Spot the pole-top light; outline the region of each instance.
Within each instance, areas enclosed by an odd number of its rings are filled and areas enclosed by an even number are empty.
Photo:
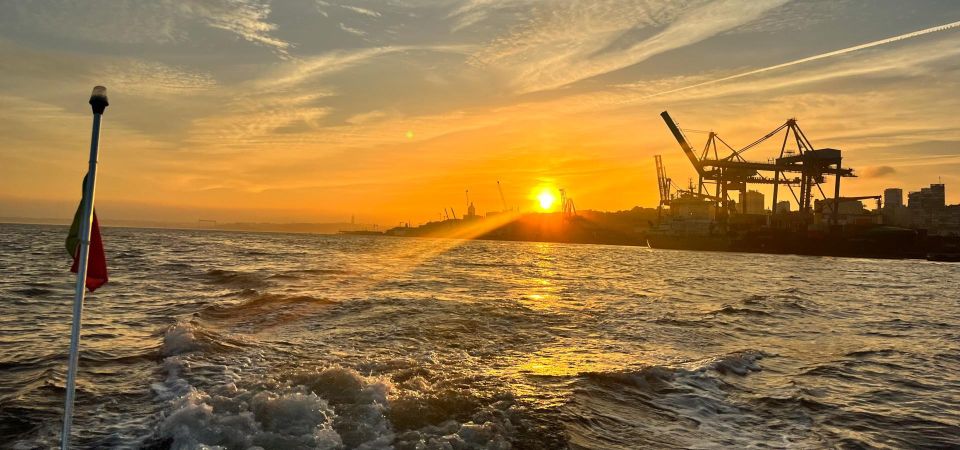
[[[109,105],[107,95],[106,87],[102,86],[94,86],[89,102],[95,114],[102,114],[107,106]]]

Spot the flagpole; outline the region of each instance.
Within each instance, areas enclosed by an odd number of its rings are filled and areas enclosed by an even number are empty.
[[[82,218],[80,225],[80,245],[78,257],[78,267],[74,301],[66,387],[66,393],[64,415],[61,440],[61,449],[65,450],[69,448],[74,401],[82,313],[89,252],[98,158],[101,117],[109,103],[106,94],[106,88],[102,86],[95,86],[89,101],[93,112],[93,121],[87,181],[84,187]]]

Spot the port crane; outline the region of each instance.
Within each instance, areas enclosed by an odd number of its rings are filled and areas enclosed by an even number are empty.
[[[505,197],[502,188],[501,184],[499,180],[497,180],[497,186],[498,190],[501,200],[504,212],[509,211],[509,209],[507,206],[507,202],[505,201]]]
[[[577,214],[576,208],[573,200],[571,197],[567,197],[565,189],[559,189],[561,196],[561,208],[563,216],[568,217],[576,216]]]
[[[662,157],[658,154],[654,155],[658,181],[659,195],[660,199],[659,206],[661,210],[663,206],[668,205],[671,197],[670,192],[672,180],[666,176],[666,172],[662,162]]]
[[[729,191],[738,191],[745,193],[749,184],[769,184],[773,186],[773,206],[777,203],[780,185],[786,186],[799,204],[799,210],[807,223],[811,210],[814,189],[818,190],[823,199],[828,199],[821,186],[826,180],[827,175],[834,175],[833,200],[829,203],[832,207],[832,223],[836,226],[839,216],[840,178],[854,176],[852,168],[843,168],[841,150],[829,148],[816,149],[799,127],[796,120],[792,118],[764,136],[739,149],[735,149],[712,131],[708,132],[707,142],[699,157],[680,128],[666,110],[660,115],[698,174],[697,192],[704,196],[708,185],[713,185],[714,191],[712,197],[720,214],[724,217],[730,213]],[[743,158],[742,154],[783,132],[783,138],[778,157],[767,162],[749,161]],[[721,157],[717,143],[725,149],[726,156]],[[793,186],[799,186],[799,195],[794,191]],[[742,207],[746,210],[745,202]]]

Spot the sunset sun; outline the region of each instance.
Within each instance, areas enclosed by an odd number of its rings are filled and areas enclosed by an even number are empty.
[[[556,198],[554,194],[548,190],[545,190],[538,194],[536,198],[540,208],[543,210],[550,210],[553,205],[556,201]]]

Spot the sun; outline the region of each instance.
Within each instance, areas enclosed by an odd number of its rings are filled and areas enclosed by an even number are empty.
[[[538,194],[536,198],[538,202],[541,209],[546,211],[551,209],[551,208],[556,201],[556,198],[553,193],[548,190],[545,190]]]

